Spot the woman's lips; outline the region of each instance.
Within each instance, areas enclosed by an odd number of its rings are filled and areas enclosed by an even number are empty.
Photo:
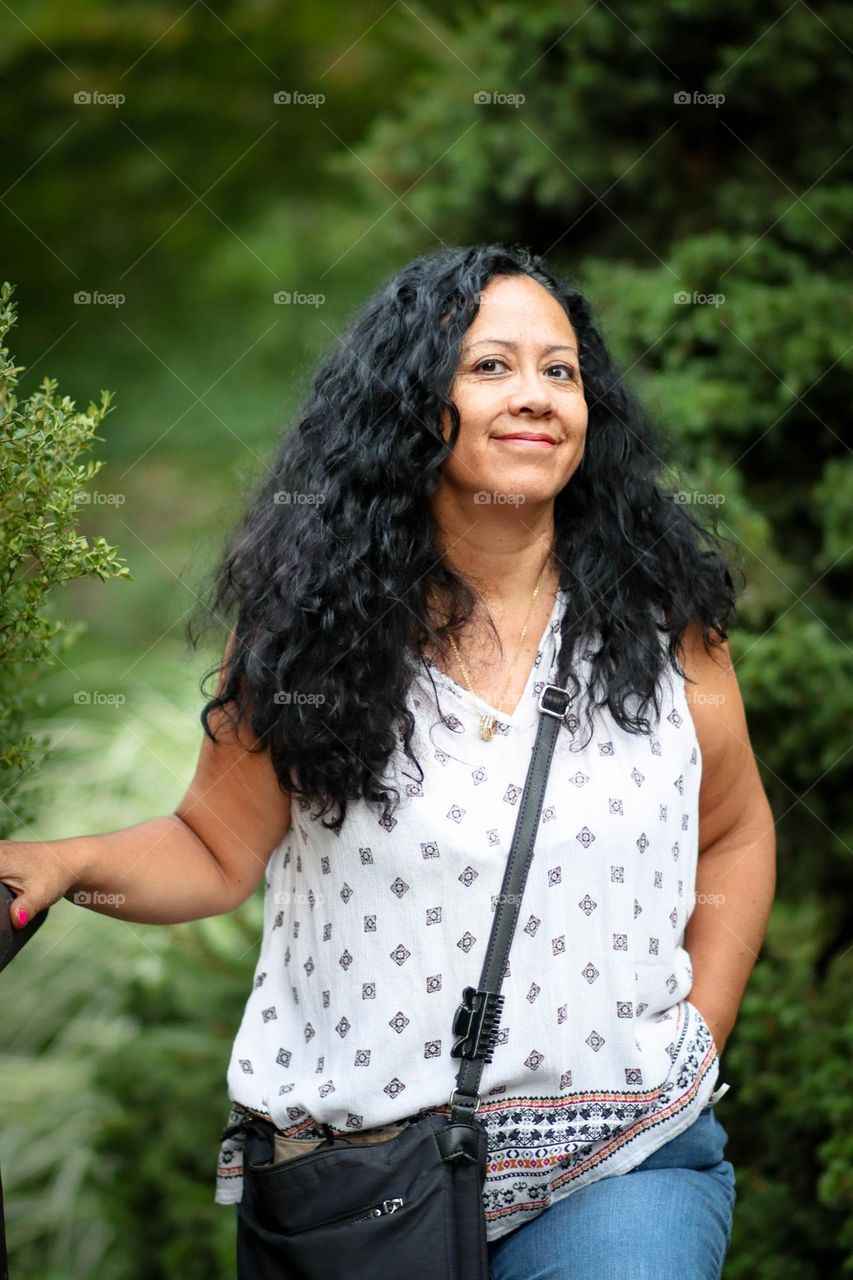
[[[549,438],[532,438],[521,436],[505,436],[501,437],[496,437],[497,441],[504,444],[514,446],[545,448],[546,449],[554,447],[555,442]]]

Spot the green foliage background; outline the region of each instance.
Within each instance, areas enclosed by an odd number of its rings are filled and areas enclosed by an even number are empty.
[[[853,12],[839,3],[747,6],[701,0],[500,4],[346,6],[326,0],[285,13],[265,0],[196,6],[42,2],[0,12],[3,75],[2,238],[25,324],[16,352],[34,386],[45,365],[72,396],[109,385],[117,406],[103,430],[101,491],[123,498],[91,509],[99,532],[119,545],[134,571],[132,584],[72,583],[61,593],[68,615],[89,622],[71,660],[47,678],[34,722],[51,730],[56,750],[40,774],[53,799],[20,834],[31,839],[118,828],[173,809],[189,780],[200,737],[199,657],[183,650],[180,627],[249,479],[261,470],[323,351],[357,304],[403,261],[438,244],[500,239],[544,251],[594,299],[606,337],[642,396],[680,442],[680,486],[697,502],[713,494],[718,527],[738,546],[749,581],[731,639],[757,757],[779,828],[779,884],[772,920],[721,1069],[733,1088],[719,1106],[737,1173],[738,1204],[726,1279],[799,1280],[853,1273],[851,810],[850,516],[853,474],[847,419],[851,388],[850,175]],[[37,941],[4,976],[9,1016],[0,1070],[5,1101],[0,1156],[6,1178],[15,1277],[182,1278],[233,1275],[233,1212],[211,1203],[216,1146],[227,1111],[223,1074],[256,959],[261,917],[258,897],[230,916],[169,929],[124,925],[59,902]],[[72,703],[77,688],[121,689],[127,699],[120,711]],[[276,306],[277,290],[325,295],[321,306]],[[78,91],[126,94],[121,107],[74,104]],[[275,104],[279,90],[325,94],[321,106]],[[77,291],[125,294],[121,306],[74,304]],[[524,95],[521,104],[476,102],[477,93]]]

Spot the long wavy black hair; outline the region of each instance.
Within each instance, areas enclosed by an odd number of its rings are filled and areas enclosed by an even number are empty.
[[[257,750],[269,749],[279,785],[290,794],[320,801],[319,819],[336,809],[323,825],[340,833],[350,800],[363,799],[385,811],[400,791],[382,775],[399,748],[424,777],[411,748],[415,722],[405,699],[425,641],[446,655],[447,634],[465,624],[478,602],[476,587],[445,561],[430,502],[460,429],[459,413],[449,397],[464,335],[477,314],[479,294],[494,277],[527,275],[557,298],[574,328],[589,417],[583,462],[554,501],[554,560],[567,593],[556,682],[577,696],[582,690],[572,666],[579,644],[591,659],[584,697],[590,731],[594,706],[605,706],[625,732],[649,734],[648,705],[659,715],[658,681],[667,663],[685,679],[674,650],[688,623],[699,623],[706,648],[724,642],[737,599],[721,536],[702,526],[659,478],[672,459],[672,444],[648,416],[606,350],[586,299],[526,249],[492,244],[442,249],[409,262],[372,295],[319,365],[309,395],[226,545],[205,590],[205,619],[228,623],[233,637],[223,662],[201,680],[221,673],[221,688],[200,713],[206,733],[217,740],[208,718],[221,707],[233,727],[249,723]],[[445,442],[439,424],[446,409],[452,428]],[[440,619],[427,602],[440,598],[445,606]],[[193,619],[187,630],[192,644],[198,639]]]

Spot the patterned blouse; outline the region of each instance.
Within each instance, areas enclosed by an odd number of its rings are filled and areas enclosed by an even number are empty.
[[[558,733],[534,853],[502,990],[505,1000],[493,1061],[483,1067],[478,1114],[488,1131],[489,1161],[483,1194],[488,1240],[495,1240],[591,1181],[627,1172],[690,1125],[730,1087],[715,1089],[720,1062],[709,1026],[688,998],[693,976],[683,934],[695,901],[701,756],[683,683],[668,666],[662,678],[660,717],[650,705],[651,736],[623,732],[605,708],[596,709],[592,739],[572,710]],[[399,749],[388,767],[403,797],[395,812],[381,816],[363,801],[351,803],[340,835],[323,828],[305,797],[296,797],[291,826],[266,866],[263,940],[227,1074],[230,1124],[250,1110],[269,1118],[288,1138],[323,1139],[325,1124],[344,1134],[448,1109],[460,1060],[451,1058],[453,1016],[466,984],[477,987],[539,719],[537,698],[556,673],[565,593],[560,590],[521,699],[513,715],[499,714],[496,736],[486,743],[478,735],[482,704],[425,657],[407,698],[417,726],[413,747],[424,781]],[[242,1194],[242,1134],[220,1143],[215,1202],[234,1205]],[[574,668],[584,684],[588,652]]]

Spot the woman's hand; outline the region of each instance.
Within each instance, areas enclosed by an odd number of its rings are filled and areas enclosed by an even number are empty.
[[[60,856],[58,848],[49,842],[0,841],[0,882],[5,883],[16,896],[8,909],[13,927],[22,928],[39,913],[63,897],[75,882],[78,874],[76,866],[67,855]]]

